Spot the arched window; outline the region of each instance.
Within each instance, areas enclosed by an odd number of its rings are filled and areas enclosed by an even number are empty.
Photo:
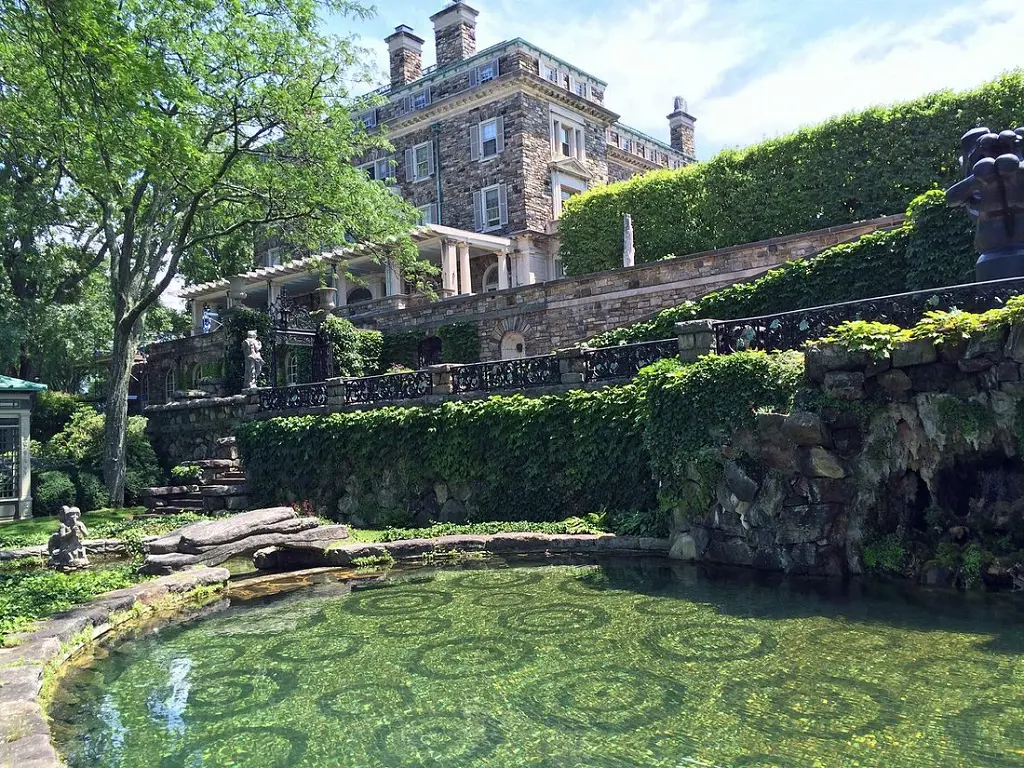
[[[485,270],[483,277],[483,292],[494,292],[499,289],[498,272],[498,264],[493,264]]]
[[[526,357],[526,353],[525,340],[522,334],[516,331],[509,331],[502,336],[501,343],[501,356],[502,360],[518,359]]]
[[[351,304],[371,301],[373,298],[371,291],[367,288],[363,287],[359,287],[349,293],[347,299],[347,303]]]
[[[289,386],[295,385],[299,383],[299,364],[298,357],[293,351],[287,355],[285,365],[285,383]]]
[[[165,401],[169,402],[173,401],[175,392],[177,388],[176,376],[173,368],[166,371],[164,382],[164,391]]]
[[[203,377],[202,365],[197,363],[192,369],[191,384],[192,389],[199,389],[200,384]]]

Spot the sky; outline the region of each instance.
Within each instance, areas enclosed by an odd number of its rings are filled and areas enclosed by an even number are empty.
[[[667,142],[669,114],[674,96],[683,96],[697,121],[697,155],[705,160],[722,148],[744,146],[857,109],[906,100],[937,90],[970,88],[1024,63],[1024,3],[1000,0],[634,0],[468,0],[478,11],[478,49],[519,36],[607,82],[606,106],[622,115],[621,121]],[[387,52],[383,39],[399,24],[408,24],[424,40],[424,64],[434,63],[433,30],[428,17],[446,5],[449,0],[383,0],[370,20],[328,17],[328,28],[337,34],[354,35],[372,52],[381,85],[387,82]]]

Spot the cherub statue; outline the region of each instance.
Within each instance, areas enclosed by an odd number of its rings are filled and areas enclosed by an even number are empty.
[[[946,191],[949,205],[965,207],[977,226],[976,245],[981,255],[976,267],[977,280],[982,281],[1024,276],[1024,128],[1003,131],[997,134],[986,128],[975,128],[962,137],[961,167],[965,178]]]
[[[48,547],[50,566],[60,570],[71,570],[88,567],[89,563],[83,541],[88,535],[87,528],[81,520],[81,512],[78,507],[70,506],[63,506],[59,516],[59,527],[57,532],[50,537]]]
[[[243,352],[245,363],[245,376],[243,384],[243,389],[253,389],[257,387],[264,363],[261,353],[262,344],[257,337],[257,331],[251,330],[247,332],[247,337],[243,342]]]

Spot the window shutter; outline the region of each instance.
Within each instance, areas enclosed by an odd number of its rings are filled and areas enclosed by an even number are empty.
[[[559,146],[560,142],[560,124],[557,120],[552,122],[552,152],[556,157],[560,152]]]
[[[499,116],[496,121],[497,147],[496,151],[500,154],[504,148],[504,130],[503,117]]]
[[[411,182],[416,180],[415,171],[415,163],[414,150],[410,148],[405,151],[405,173],[407,182]]]
[[[474,87],[479,84],[479,71],[476,67],[470,71],[469,76],[470,87]]]
[[[586,153],[584,132],[577,128],[575,132],[576,142],[576,152],[577,158],[581,160],[585,159]]]
[[[429,86],[424,87],[425,105],[431,105],[431,87]]]
[[[374,127],[377,125],[378,115],[378,110],[375,108],[369,111],[367,125],[370,127]]]
[[[430,222],[432,224],[440,224],[439,217],[439,211],[438,204],[435,203],[430,205],[430,212],[429,210]]]
[[[495,79],[500,75],[499,66],[499,60],[496,56],[491,62],[491,66],[493,67],[493,75]]]
[[[408,95],[400,100],[399,104],[399,108],[400,114],[408,113],[411,109],[411,99]]]
[[[480,125],[476,124],[470,127],[470,159],[474,161],[479,160],[481,155],[481,138]]]
[[[499,184],[499,199],[500,221],[502,227],[508,223],[508,212],[507,189],[507,184]]]
[[[483,227],[483,214],[482,210],[483,204],[483,196],[480,190],[474,192],[474,206],[474,227],[475,231],[482,231]]]
[[[434,175],[434,143],[430,141],[428,151],[428,169],[427,176],[429,177]]]

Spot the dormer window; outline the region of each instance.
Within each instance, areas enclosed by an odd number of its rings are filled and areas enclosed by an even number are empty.
[[[586,98],[587,94],[587,83],[582,81],[576,81],[575,86],[575,93],[580,96]]]
[[[557,69],[552,67],[545,66],[543,69],[544,71],[544,77],[549,81],[556,84],[559,82],[559,74]]]
[[[368,130],[377,126],[378,116],[378,112],[376,107],[361,114],[358,119],[366,130]]]
[[[412,95],[411,100],[411,108],[414,110],[424,109],[430,102],[429,89],[424,89]]]
[[[497,77],[497,71],[496,62],[492,62],[481,66],[478,71],[479,77],[479,81],[483,83],[487,82]]]

